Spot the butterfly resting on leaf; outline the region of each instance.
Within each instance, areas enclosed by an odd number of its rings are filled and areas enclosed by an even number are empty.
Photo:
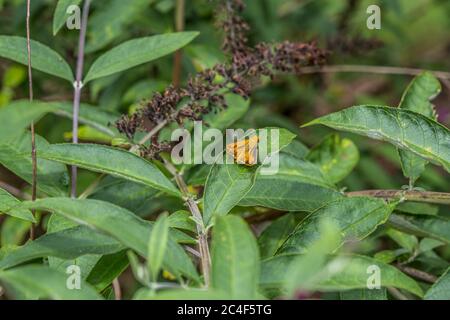
[[[244,164],[242,165],[252,166],[257,164],[257,148],[259,140],[257,134],[245,139],[233,143],[227,144],[226,149],[226,153],[232,156],[238,164]]]

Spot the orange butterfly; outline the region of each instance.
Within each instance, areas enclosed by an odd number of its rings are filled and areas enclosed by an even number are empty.
[[[233,156],[238,164],[243,164],[249,166],[254,166],[257,162],[256,153],[259,140],[258,136],[254,135],[249,138],[246,138],[237,142],[228,144],[226,147],[226,151],[229,155]]]

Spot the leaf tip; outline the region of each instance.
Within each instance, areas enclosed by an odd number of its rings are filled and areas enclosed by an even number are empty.
[[[303,128],[318,124],[321,122],[317,121],[320,119],[316,119],[311,121],[310,121],[300,126],[300,128]]]

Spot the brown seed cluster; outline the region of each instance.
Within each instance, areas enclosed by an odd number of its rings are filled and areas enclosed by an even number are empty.
[[[217,13],[217,18],[219,29],[224,31],[224,38],[223,49],[229,58],[229,62],[220,64],[190,77],[187,84],[183,89],[170,86],[162,93],[156,93],[144,106],[131,116],[124,116],[116,122],[117,129],[131,140],[138,130],[149,131],[164,120],[170,123],[175,122],[181,125],[186,119],[195,120],[201,120],[204,115],[227,107],[224,94],[230,92],[248,99],[252,90],[262,76],[272,77],[278,72],[291,73],[300,73],[303,66],[323,64],[325,59],[325,53],[317,47],[315,43],[295,43],[286,41],[274,44],[260,43],[253,47],[249,46],[247,35],[250,28],[240,14],[244,10],[245,6],[242,0],[220,0]],[[154,136],[151,146],[141,148],[142,153],[149,158],[154,158],[160,152],[170,148],[170,144],[160,144]]]

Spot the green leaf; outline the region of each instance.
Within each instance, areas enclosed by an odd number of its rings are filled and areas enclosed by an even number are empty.
[[[113,145],[114,147],[114,143],[112,137],[91,127],[82,125],[78,127],[78,135],[79,141],[88,141],[92,143],[104,144],[109,145]],[[73,135],[72,131],[67,131],[66,133],[65,131],[63,136],[65,140],[70,141],[73,139]]]
[[[72,119],[73,107],[72,103],[68,102],[44,102],[36,101],[30,102],[27,100],[18,100],[0,109],[0,118],[10,119],[0,127],[0,141],[11,139],[19,135],[30,125],[32,121],[36,122],[45,115],[50,112],[54,114]],[[99,131],[112,137],[118,136],[118,132],[112,125],[120,116],[115,113],[103,110],[97,107],[86,104],[81,104],[79,112],[79,122]]]
[[[343,197],[340,193],[335,190],[333,186],[322,173],[319,167],[307,161],[303,160],[281,153],[279,156],[279,168],[277,173],[273,175],[267,175],[257,174],[255,182],[252,188],[238,204],[242,206],[261,206],[280,210],[293,211],[313,211],[328,202]]]
[[[141,216],[149,213],[149,209],[155,201],[155,197],[161,192],[160,191],[143,184],[117,178],[110,176],[106,176],[99,184],[94,191],[89,197],[91,199],[103,200],[104,201],[109,202],[133,212]]]
[[[56,35],[58,32],[66,22],[68,18],[71,15],[67,14],[67,9],[72,5],[79,5],[81,2],[81,0],[58,0],[54,14],[53,19],[53,35]]]
[[[210,172],[213,165],[205,164],[200,164],[202,165],[197,165],[192,167],[188,169],[184,176],[185,178],[186,183],[189,185],[197,186],[204,185]]]
[[[450,300],[450,268],[446,270],[446,271],[433,285],[426,293],[424,299],[429,300]]]
[[[33,215],[29,210],[21,208],[13,208],[20,205],[20,201],[6,191],[0,187],[0,214],[5,213],[11,216],[21,219],[33,222],[37,222],[36,221]]]
[[[216,290],[206,290],[190,288],[191,289],[171,289],[162,291],[156,295],[154,291],[147,289],[141,289],[137,291],[132,300],[230,300],[230,295]]]
[[[260,250],[260,254],[262,259],[271,257],[275,255],[277,251],[287,238],[292,232],[295,228],[297,224],[294,214],[286,214],[279,218],[274,221],[263,231],[258,239],[258,243]]]
[[[155,0],[135,0],[131,1],[113,0],[98,8],[99,10],[94,11],[93,15],[89,18],[88,39],[86,46],[86,52],[90,53],[103,48],[114,41],[117,38],[127,33],[127,27],[134,25],[135,21],[139,20],[142,16],[146,14],[146,8]]]
[[[124,245],[134,250],[144,257],[147,257],[147,243],[152,231],[152,224],[138,217],[131,212],[127,210],[106,202],[88,199],[48,198],[46,199],[40,199],[33,202],[25,202],[25,207],[48,211],[61,215],[77,223],[89,226],[107,234],[116,239]],[[168,244],[168,249],[164,259],[164,267],[177,276],[184,275],[197,281],[198,275],[191,261],[181,246],[177,244],[171,234]]]
[[[193,219],[192,220],[192,215],[189,211],[183,210],[179,210],[169,215],[168,219],[170,227],[193,232],[196,232],[196,225]]]
[[[67,268],[74,264],[80,268],[81,277],[85,280],[91,271],[101,258],[101,254],[90,254],[86,255],[83,255],[69,259],[61,258],[53,256],[47,256],[48,265],[52,268],[57,270],[61,272],[66,272]],[[78,226],[76,222],[71,221],[63,216],[55,214],[51,214],[47,222],[47,235],[52,233],[61,232]]]
[[[208,224],[213,216],[225,216],[240,201],[251,188],[254,182],[255,174],[257,167],[255,166],[251,167],[235,164],[214,164],[208,176],[205,186],[205,191],[203,200],[204,206],[203,219],[205,224]]]
[[[225,129],[229,128],[238,120],[243,117],[248,110],[250,105],[250,99],[245,99],[240,96],[236,94],[225,94],[225,101],[228,107],[222,110],[217,113],[210,113],[206,115],[203,119],[210,127],[220,129]]]
[[[126,252],[126,250],[115,253],[102,256],[93,268],[89,274],[86,280],[88,283],[95,287],[98,291],[102,291],[111,284],[114,279],[116,278],[128,267],[129,263]]]
[[[414,236],[394,229],[389,228],[386,232],[387,235],[398,244],[403,248],[407,249],[410,252],[414,252],[418,247],[419,243],[417,237]]]
[[[421,175],[424,171],[428,161],[422,158],[411,152],[403,150],[398,150],[399,155],[402,168],[403,175],[409,179],[409,184],[412,189],[414,183]]]
[[[373,289],[357,289],[346,291],[341,292],[340,295],[341,300],[388,300],[387,297],[387,292],[385,288],[375,289],[377,288]]]
[[[49,146],[38,153],[38,157],[71,165],[97,172],[106,173],[121,178],[140,183],[179,197],[180,193],[170,181],[169,179],[164,176],[158,168],[151,163],[127,151],[121,149],[93,144],[55,144]]]
[[[112,137],[118,136],[118,131],[112,126],[115,122],[121,115],[109,111],[103,110],[98,107],[83,103],[80,105],[79,114],[79,123],[84,124],[105,134]],[[62,116],[72,119],[73,113],[73,104],[66,102],[53,102],[49,104],[54,107],[53,113]]]
[[[168,216],[164,214],[159,217],[154,225],[149,241],[148,248],[147,263],[147,267],[152,277],[153,281],[157,281],[158,276],[163,260],[167,247],[169,236],[169,222],[167,217]]]
[[[32,182],[32,174],[33,170],[31,154],[31,135],[28,131],[18,137],[7,141],[0,141],[0,163],[5,167],[24,180],[31,184]],[[46,194],[53,196],[66,196],[68,192],[69,177],[65,166],[45,159],[39,159],[37,162],[37,178],[38,180],[37,189]],[[35,139],[37,155],[49,146],[48,142],[36,134]]]
[[[47,46],[31,39],[31,64],[34,69],[68,80],[72,83],[74,80],[73,74],[69,65],[59,54]],[[0,57],[6,58],[25,65],[28,65],[27,43],[26,38],[15,36],[5,36],[0,35]]]
[[[449,129],[427,117],[409,110],[380,106],[364,105],[347,108],[341,111],[324,116],[309,123],[303,126],[321,124],[339,130],[351,132],[366,136],[375,139],[389,142],[404,150],[410,151],[419,156],[431,162],[441,165],[450,173],[450,133]]]
[[[318,145],[311,150],[307,157],[308,160],[320,166],[323,172],[332,183],[336,183],[344,179],[354,168],[357,164],[359,159],[359,152],[355,144],[350,139],[342,138],[336,134],[332,134],[327,137]]]
[[[441,241],[435,239],[429,238],[424,238],[420,241],[419,246],[419,252],[420,252],[424,253],[432,250],[438,247],[445,245],[445,243]]]
[[[84,81],[85,84],[91,80],[103,77],[132,68],[133,67],[156,59],[171,53],[181,48],[193,40],[198,34],[198,32],[181,32],[159,35],[137,39],[130,40],[108,51],[98,58],[92,65],[88,72]]]
[[[422,237],[427,237],[442,241],[450,245],[450,219],[443,217],[407,215],[397,213],[392,215],[389,219],[389,224],[396,229],[412,234]]]
[[[304,160],[306,158],[310,151],[303,143],[297,140],[294,140],[282,150],[282,153],[284,153],[296,158]]]
[[[431,72],[425,71],[420,74],[413,79],[403,94],[399,107],[400,108],[416,112],[421,114],[429,118],[435,119],[436,117],[434,106],[430,101],[434,99],[441,91],[441,86],[439,81]]]
[[[211,249],[212,265],[212,288],[228,293],[232,299],[251,299],[256,298],[259,273],[259,255],[256,241],[252,233],[244,221],[240,218],[236,216],[218,217],[213,230],[213,237]]]
[[[397,206],[396,210],[410,214],[423,215],[430,215],[435,216],[438,214],[439,210],[439,206],[434,204],[426,203],[415,202],[411,201],[407,201],[402,203]]]
[[[340,230],[342,237],[341,241],[336,244],[336,248],[340,247],[346,241],[362,240],[376,229],[380,225],[386,222],[395,207],[396,203],[387,203],[382,199],[363,197],[354,197],[348,198],[346,197],[327,204],[315,211],[301,222],[279,250],[279,253],[293,252],[302,253],[306,251],[309,245],[319,238],[318,224],[321,219],[326,218],[337,225]]]
[[[142,284],[147,286],[150,280],[148,276],[148,273],[145,267],[140,263],[139,259],[136,254],[132,251],[128,249],[127,254],[127,255],[130,267],[135,279],[139,281]]]
[[[31,222],[26,220],[20,219],[10,216],[3,220],[0,229],[0,243],[2,247],[11,246],[16,246],[22,243],[22,242],[29,230],[32,224]]]
[[[213,165],[206,181],[203,201],[204,205],[204,214],[203,216],[205,224],[208,224],[213,216],[225,216],[234,207],[238,204],[251,189],[255,181],[256,174],[259,170],[262,176],[267,165],[270,165],[267,160],[268,158],[278,157],[278,153],[290,143],[296,136],[286,129],[274,128],[263,128],[258,131],[259,140],[258,148],[262,148],[267,151],[267,158],[261,159],[262,165],[247,166],[234,163],[233,159],[229,160],[232,156],[226,155],[227,158],[224,164],[216,163]],[[274,137],[278,137],[277,141],[271,142]],[[277,134],[272,137],[273,129]]]
[[[284,287],[290,297],[299,289],[306,290],[313,288],[320,281],[323,276],[320,272],[324,269],[327,259],[327,255],[331,254],[336,249],[336,245],[340,242],[341,237],[339,228],[331,222],[325,217],[320,222],[318,228],[321,236],[309,246],[306,254],[300,256],[292,261],[286,272]]]
[[[320,186],[326,188],[335,189],[335,185],[329,180],[329,176],[326,174],[324,174],[319,166],[309,161],[296,158],[289,155],[284,154],[280,154],[279,161],[279,168],[277,173],[272,176],[278,179],[282,179],[291,181],[308,183],[314,185]],[[264,175],[259,174],[257,179],[264,179]],[[266,175],[269,180],[271,175]]]
[[[275,127],[265,127],[267,128],[258,129],[259,142],[258,143],[258,148],[262,148],[263,150],[267,150],[267,157],[277,154],[282,151],[292,143],[297,135],[286,129]],[[261,159],[262,163],[267,159]]]
[[[67,275],[58,271],[45,266],[34,265],[15,268],[7,271],[0,271],[0,280],[6,284],[8,288],[13,288],[15,293],[19,299],[44,299],[67,300],[98,300],[103,298],[90,286],[81,280],[80,289],[74,290],[69,289],[66,284],[68,279]]]
[[[379,268],[380,274],[380,285],[383,287],[394,287],[406,290],[420,297],[424,296],[422,290],[416,282],[396,268],[372,258],[356,255],[350,255],[348,256],[342,256],[341,265],[338,272],[332,272],[329,277],[315,286],[315,290],[326,291],[337,291],[367,288],[367,282],[371,273],[369,272],[371,267],[375,266]],[[277,255],[277,256],[262,261],[261,266],[261,270],[260,285],[264,288],[278,288],[284,283],[285,277],[285,271],[295,258],[296,259],[300,256],[296,254]]]
[[[404,93],[400,103],[399,108],[416,112],[421,114],[433,120],[436,120],[436,116],[434,106],[430,102],[434,97],[438,95],[441,90],[441,86],[437,78],[430,72],[424,72],[414,78]],[[404,150],[398,150],[404,175],[410,179],[410,185],[413,185],[414,181],[418,179],[425,169],[425,167],[428,162],[412,153]]]
[[[54,109],[50,104],[39,102],[31,102],[24,100],[17,100],[4,107],[0,108],[0,119],[8,119],[8,121],[4,121],[0,127],[0,143],[8,141],[22,135],[24,130],[34,121],[35,123],[46,114]]]
[[[407,251],[406,249],[398,249],[396,250],[385,250],[379,251],[373,255],[374,256],[372,257],[381,262],[389,264],[394,262],[400,256],[408,252]]]
[[[89,254],[110,254],[122,250],[123,246],[116,240],[108,236],[96,232],[84,226],[78,226],[73,228],[47,234],[33,241],[27,242],[24,246],[16,248],[4,257],[0,262],[0,269],[10,268],[21,263],[38,258],[51,256],[66,259],[72,259]]]

